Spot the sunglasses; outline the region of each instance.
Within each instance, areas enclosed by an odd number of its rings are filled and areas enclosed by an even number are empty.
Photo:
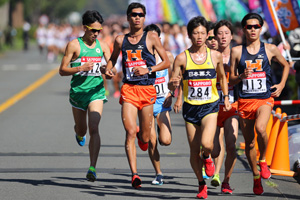
[[[215,36],[210,36],[206,39],[210,41],[216,38],[215,37]]]
[[[243,28],[250,30],[253,29],[251,28],[257,29],[261,28],[261,25],[260,24],[257,24],[253,25],[247,25]]]
[[[97,29],[90,27],[86,25],[85,25],[88,29],[94,33],[98,32],[99,34],[103,28]]]
[[[130,13],[131,18],[132,17],[136,17],[139,16],[141,19],[141,17],[145,17],[145,14],[143,13],[139,13],[134,12]]]

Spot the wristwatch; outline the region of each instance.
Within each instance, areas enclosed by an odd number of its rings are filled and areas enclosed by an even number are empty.
[[[150,67],[148,67],[149,72],[148,73],[150,76],[152,73],[152,68]]]

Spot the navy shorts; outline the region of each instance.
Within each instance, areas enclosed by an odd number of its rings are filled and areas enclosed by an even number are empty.
[[[183,107],[183,117],[186,122],[200,126],[201,124],[202,119],[209,114],[216,113],[219,111],[219,100],[216,101],[212,103],[201,105],[192,105],[188,103],[184,102]]]

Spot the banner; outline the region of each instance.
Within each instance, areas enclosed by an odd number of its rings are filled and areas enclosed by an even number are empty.
[[[279,20],[283,31],[284,32],[295,29],[295,28],[299,27],[300,23],[300,12],[299,5],[297,0],[272,0],[274,6]],[[260,0],[265,18],[266,22],[268,23],[269,29],[271,36],[276,36],[278,33],[278,26],[276,22],[275,17],[270,4],[269,0]]]
[[[226,0],[225,7],[226,5],[226,13],[225,11],[227,18],[228,19],[233,23],[237,22],[241,22],[241,21],[245,15],[249,13],[249,10],[247,6],[240,0]]]
[[[218,21],[223,19],[227,19],[226,15],[226,11],[225,0],[211,0],[211,2],[213,6],[213,8],[217,17],[217,19]]]
[[[179,19],[178,18],[177,14],[176,13],[176,9],[174,5],[174,2],[171,0],[161,0],[161,4],[163,9],[164,16],[164,20],[172,24],[177,23]]]
[[[191,18],[195,17],[196,16],[202,16],[202,15],[198,8],[197,4],[195,0],[183,0],[185,1],[179,0],[174,0],[174,5],[175,3],[176,10],[178,14],[181,18],[184,24],[187,24]]]

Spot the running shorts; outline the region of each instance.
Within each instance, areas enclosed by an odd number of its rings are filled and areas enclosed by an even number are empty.
[[[128,84],[126,83],[122,85],[121,90],[121,94],[119,102],[122,106],[123,102],[127,102],[132,104],[140,110],[144,107],[155,103],[156,99],[156,91],[153,85],[138,85]]]
[[[163,107],[163,104],[165,100],[165,97],[160,97],[162,98],[157,98],[154,105],[153,110],[153,116],[156,117],[157,117],[158,114],[163,112],[166,111],[170,111],[172,110],[171,107]]]
[[[200,126],[201,124],[202,119],[209,114],[218,113],[219,109],[219,100],[215,101],[216,102],[200,105],[192,105],[188,103],[184,102],[183,107],[183,117],[186,122]]]
[[[224,111],[224,109],[225,105],[220,105],[219,107],[219,111],[217,121],[217,126],[222,127],[224,127],[224,122],[229,118],[233,116],[234,116],[238,115],[237,108],[237,102],[235,102],[230,105],[232,106],[231,110],[227,111]]]
[[[256,117],[256,113],[259,107],[266,105],[271,107],[272,109],[274,105],[274,99],[275,98],[271,97],[267,99],[239,99],[238,102],[238,112],[240,117],[244,119],[255,119]]]
[[[99,100],[103,100],[105,104],[106,101],[107,103],[107,99],[105,95],[105,90],[104,88],[96,92],[83,93],[79,93],[71,92],[70,90],[69,100],[70,104],[75,108],[80,109],[86,111],[88,107],[88,106],[92,101]]]

